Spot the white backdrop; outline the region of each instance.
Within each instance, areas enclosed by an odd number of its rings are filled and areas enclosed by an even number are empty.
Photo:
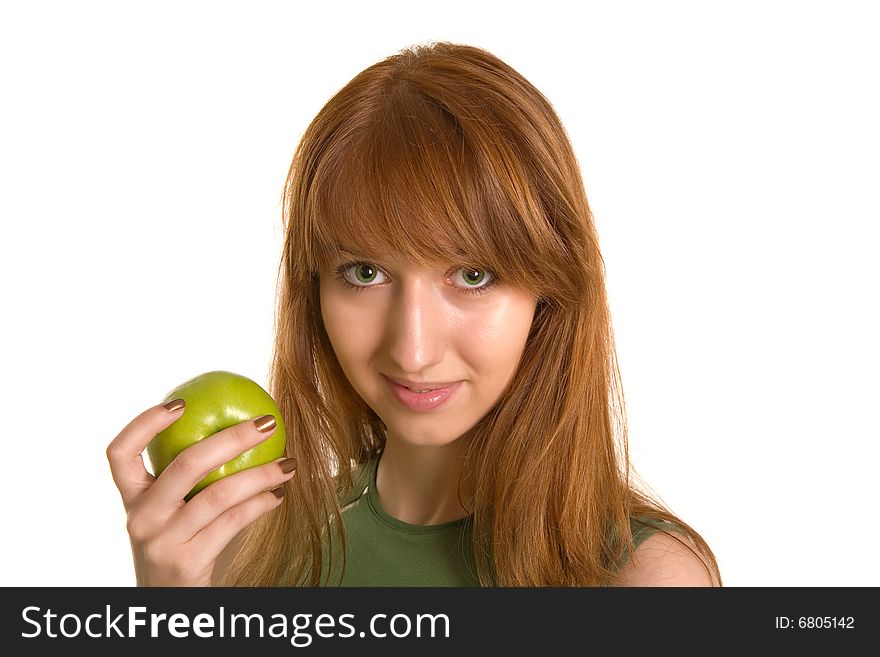
[[[0,4],[0,222],[0,286],[5,451],[12,453],[0,478],[4,528],[0,549],[0,585],[128,585],[134,583],[124,512],[105,459],[105,446],[128,421],[179,383],[211,368],[237,371],[265,384],[271,351],[276,266],[281,245],[280,191],[295,145],[319,108],[360,70],[410,44],[447,39],[486,48],[520,71],[552,101],[574,142],[600,235],[631,429],[630,448],[637,471],[669,506],[708,539],[728,585],[878,585],[876,501],[878,366],[877,265],[880,166],[879,23],[868,2],[447,2],[439,5],[407,2],[235,2],[12,2]]]

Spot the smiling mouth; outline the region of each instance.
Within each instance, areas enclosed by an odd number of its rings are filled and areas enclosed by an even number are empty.
[[[462,385],[463,381],[448,383],[428,382],[417,384],[411,388],[401,383],[396,379],[385,376],[386,382],[395,400],[411,411],[422,412],[434,411],[451,403],[457,392]],[[433,386],[430,390],[424,391],[423,386]]]
[[[409,384],[407,381],[385,376],[391,381],[413,392],[419,393],[423,393],[447,388],[455,384],[457,382],[424,384]]]

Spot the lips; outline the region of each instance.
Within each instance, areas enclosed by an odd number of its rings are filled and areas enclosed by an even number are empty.
[[[453,385],[457,381],[449,382],[411,382],[407,380],[393,377],[387,377],[392,381],[414,392],[424,393],[429,391],[447,388]]]
[[[442,387],[447,387],[445,386],[440,386],[421,388],[416,388],[409,386],[403,386],[415,392],[422,393],[430,391],[435,390]]]
[[[386,376],[385,378],[395,399],[405,406],[414,411],[430,411],[441,408],[448,403],[460,386],[462,381],[446,384],[431,384],[443,386],[428,392],[418,392],[405,385],[399,384],[396,380]],[[424,386],[430,384],[414,384],[407,382],[411,385],[419,385]]]

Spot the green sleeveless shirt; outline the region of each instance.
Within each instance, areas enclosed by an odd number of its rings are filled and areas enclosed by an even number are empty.
[[[378,454],[352,472],[353,488],[340,499],[346,542],[346,562],[343,577],[339,577],[342,567],[341,551],[337,542],[332,565],[333,575],[327,585],[349,587],[401,586],[454,587],[479,586],[471,550],[472,516],[436,525],[413,525],[390,516],[381,506],[376,486],[376,472],[379,459]],[[657,527],[632,523],[635,546],[657,531]],[[328,570],[325,553],[322,583]]]

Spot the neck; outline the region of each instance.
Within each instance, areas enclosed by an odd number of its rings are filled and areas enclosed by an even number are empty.
[[[415,445],[389,437],[380,456],[376,476],[376,485],[383,510],[393,517],[412,525],[436,525],[466,517],[470,513],[459,501],[458,485],[463,472],[464,445],[462,437],[447,445],[437,446]],[[462,487],[462,501],[466,501],[465,491]]]

